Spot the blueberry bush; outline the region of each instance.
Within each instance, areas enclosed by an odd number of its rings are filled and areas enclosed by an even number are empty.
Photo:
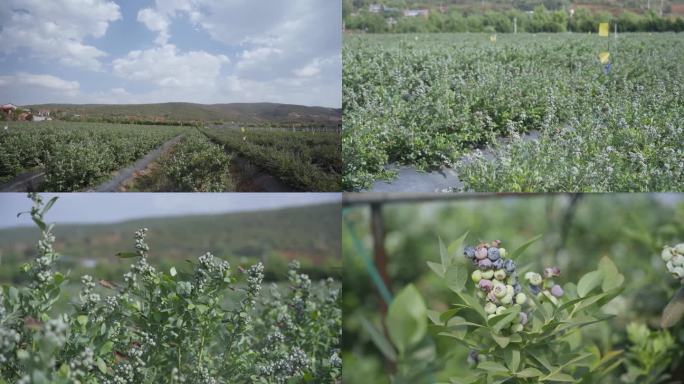
[[[667,263],[662,260],[665,243],[673,270],[680,261],[674,252],[684,236],[684,203],[680,196],[655,194],[561,195],[462,198],[443,202],[384,204],[382,210],[386,264],[375,263],[391,296],[385,299],[362,253],[375,249],[374,236],[367,223],[372,218],[367,207],[352,207],[345,212],[342,240],[345,267],[343,300],[344,326],[343,340],[344,380],[376,384],[401,383],[423,384],[477,382],[530,382],[549,381],[617,384],[628,383],[672,383],[683,378],[684,321],[680,321],[682,306],[680,277],[670,278]],[[468,230],[468,238],[441,245],[437,238],[449,239]],[[503,242],[485,240],[500,238]]]
[[[46,224],[44,215],[55,202],[55,197],[45,204],[39,195],[31,195],[35,204],[29,213],[41,232],[35,260],[23,266],[21,270],[30,277],[30,284],[24,287],[4,286],[0,292],[0,383],[306,383],[339,383],[341,363],[338,345],[341,334],[341,312],[338,305],[339,284],[331,279],[315,283],[298,271],[298,264],[292,261],[288,274],[288,287],[264,286],[262,263],[234,270],[229,263],[208,253],[190,261],[187,270],[172,268],[168,271],[158,271],[149,261],[149,248],[146,242],[147,230],[141,229],[135,233],[134,252],[121,252],[117,256],[134,261],[120,283],[94,279],[87,275],[80,277],[82,287],[78,295],[69,299],[71,310],[57,311],[54,304],[65,297],[64,286],[71,277],[53,269],[59,255],[54,248],[53,224]]]
[[[684,153],[680,144],[684,138],[684,84],[683,41],[678,34],[626,34],[616,39],[583,34],[531,34],[501,35],[494,44],[486,34],[419,34],[385,35],[346,34],[343,49],[343,121],[342,142],[344,166],[343,183],[345,190],[368,189],[375,180],[394,178],[390,164],[406,164],[425,171],[443,166],[454,168],[463,184],[453,188],[471,191],[681,191],[684,184]],[[607,69],[599,60],[599,52],[608,50],[611,54],[611,67]]]

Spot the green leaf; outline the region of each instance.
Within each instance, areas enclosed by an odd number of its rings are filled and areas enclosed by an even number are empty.
[[[455,240],[448,246],[447,250],[453,264],[453,259],[458,256],[457,253],[460,249],[461,248],[464,241],[468,234],[468,232],[465,232],[465,233]]]
[[[550,381],[569,382],[577,382],[577,380],[573,377],[567,374],[559,372],[545,377],[540,380]]]
[[[35,217],[32,218],[32,219],[37,226],[42,230],[40,231],[45,231],[46,227],[46,224],[41,220]]]
[[[494,333],[500,333],[502,329],[508,327],[515,318],[519,316],[520,307],[516,306],[505,310],[502,313],[491,318],[488,323]]]
[[[421,295],[414,285],[410,284],[403,289],[390,304],[385,322],[390,339],[402,355],[408,348],[422,340],[427,330],[427,307]]]
[[[579,281],[577,287],[577,292],[580,297],[584,297],[590,292],[594,289],[598,287],[602,280],[602,273],[599,269],[595,271],[589,272],[583,276]]]
[[[88,321],[88,316],[84,315],[79,315],[77,318],[77,322],[81,325],[86,325]]]
[[[521,359],[521,355],[519,350],[512,348],[504,350],[504,358],[508,367],[512,372],[516,372],[519,367]]]
[[[108,373],[107,372],[107,368],[106,364],[103,359],[98,357],[96,361],[97,366],[100,371],[104,374]]]
[[[44,214],[48,212],[57,200],[58,198],[58,196],[56,196],[52,198],[47,202],[42,210],[43,215]]]
[[[370,323],[365,317],[360,317],[361,323],[364,329],[369,335],[371,339],[376,346],[380,351],[389,361],[394,362],[396,361],[396,353],[394,349],[390,343],[385,336]]]
[[[623,284],[624,280],[624,275],[620,274],[618,269],[611,259],[605,256],[604,256],[599,263],[599,268],[602,272],[603,277],[602,290],[607,291],[619,287]]]
[[[61,284],[65,279],[64,275],[59,272],[55,272],[54,276],[54,280],[57,285]]]
[[[461,292],[465,286],[468,278],[468,270],[464,267],[460,265],[452,265],[448,267],[446,274],[447,284],[449,288],[453,291],[457,293]]]
[[[491,361],[485,361],[478,364],[477,368],[480,369],[495,373],[506,373],[510,371],[503,365],[502,364]]]
[[[505,348],[510,344],[511,340],[509,337],[504,336],[491,332],[490,334],[491,336],[494,340],[501,348]]]
[[[132,258],[139,257],[139,255],[137,253],[133,252],[120,252],[116,254],[117,257],[122,258]]]
[[[541,239],[542,235],[537,235],[523,244],[512,252],[507,256],[510,259],[514,260],[531,245],[535,242]]]
[[[528,367],[516,373],[516,376],[522,378],[527,378],[538,377],[543,375],[543,373],[537,369],[532,367]]]
[[[100,349],[99,353],[100,355],[104,355],[109,354],[112,350],[114,345],[112,341],[107,341]]]
[[[440,278],[444,278],[445,276],[445,269],[441,264],[432,262],[427,260],[427,264],[429,268],[437,274]]]
[[[679,322],[684,315],[684,287],[680,287],[679,289],[672,298],[663,311],[661,319],[661,328],[669,328],[673,326]]]
[[[439,242],[439,247],[441,263],[444,269],[446,270],[449,266],[451,264],[451,260],[447,249],[444,243],[441,238],[438,238]]]
[[[435,325],[442,326],[446,323],[440,319],[441,313],[438,311],[432,310],[428,310],[427,313],[428,318],[432,321]]]

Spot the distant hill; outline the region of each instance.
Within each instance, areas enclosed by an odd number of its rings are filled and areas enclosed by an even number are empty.
[[[55,224],[56,250],[63,256],[61,269],[73,268],[79,273],[87,272],[97,276],[115,279],[130,264],[130,260],[121,260],[114,256],[118,252],[134,250],[133,232],[142,227],[148,228],[148,243],[151,249],[149,258],[153,264],[164,266],[186,266],[185,259],[195,259],[206,252],[229,259],[231,263],[265,261],[267,270],[282,276],[290,259],[298,259],[307,269],[315,274],[337,273],[341,264],[340,253],[340,204],[327,204],[282,209],[224,214],[142,219],[112,224],[64,225]],[[18,266],[34,258],[36,244],[40,235],[37,228],[25,227],[0,230],[0,282],[18,279]]]
[[[483,0],[352,0],[344,0],[354,5],[353,9],[367,8],[369,4],[381,4],[402,9],[407,8],[436,8],[442,6],[451,7],[470,12],[478,12],[490,10],[510,10],[515,9],[523,11],[532,11],[536,6],[543,5],[550,10],[587,8],[597,12],[604,11],[614,13],[628,10],[637,13],[643,13],[649,9],[659,14],[661,4],[661,0]],[[662,0],[664,15],[684,15],[684,0]]]
[[[114,118],[136,120],[178,121],[217,121],[262,124],[302,124],[335,125],[341,121],[341,109],[270,103],[240,103],[218,104],[201,104],[177,102],[170,103],[144,104],[40,104],[23,106],[34,110],[49,109],[52,115],[63,113],[68,116],[79,115],[83,118]]]

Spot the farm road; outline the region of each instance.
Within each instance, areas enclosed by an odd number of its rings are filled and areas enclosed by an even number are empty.
[[[135,173],[144,170],[147,166],[180,141],[184,135],[181,134],[166,142],[161,146],[151,151],[146,155],[131,165],[118,171],[110,180],[89,191],[102,192],[117,192],[127,181],[133,177]]]
[[[443,168],[428,172],[420,171],[411,166],[391,164],[386,169],[397,171],[397,178],[390,181],[376,180],[371,189],[363,192],[448,192],[453,189],[461,189],[463,185],[456,171],[450,168]],[[539,135],[539,131],[529,131],[520,137],[525,141],[534,141],[538,139]],[[492,161],[494,158],[494,153],[492,148],[488,147],[481,150],[485,158]],[[499,144],[503,145],[510,142],[511,138],[498,138]]]

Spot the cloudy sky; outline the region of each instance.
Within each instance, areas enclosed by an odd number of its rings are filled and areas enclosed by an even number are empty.
[[[246,102],[269,101],[340,108],[341,104],[341,1],[318,0],[5,0],[0,8],[0,103],[28,104],[53,102],[68,103],[140,103],[182,101],[204,103]]]
[[[46,217],[47,221],[60,224],[75,223],[110,223],[139,218],[175,216],[191,214],[214,214],[244,211],[249,211],[326,203],[341,203],[341,193],[58,193],[40,193],[46,203],[52,196],[59,196],[57,203],[51,208]],[[17,217],[17,213],[30,210],[32,203],[25,193],[0,193],[0,229],[19,226],[33,226],[29,214]]]

